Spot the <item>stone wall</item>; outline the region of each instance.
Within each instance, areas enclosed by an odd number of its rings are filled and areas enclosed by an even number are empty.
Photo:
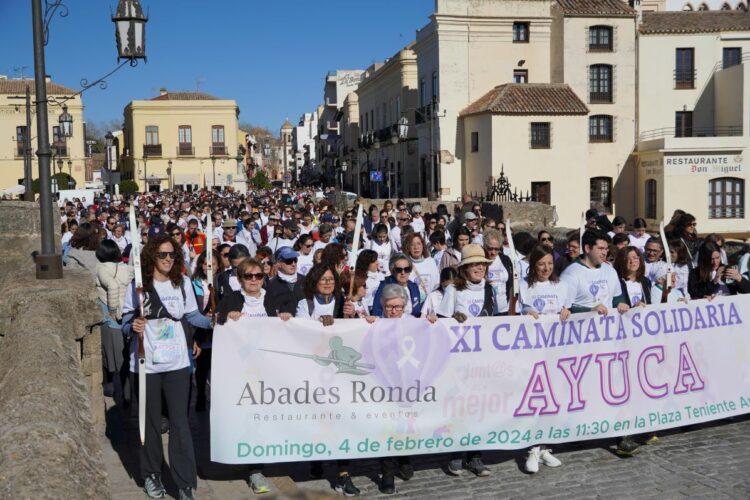
[[[91,331],[86,327],[100,320],[90,273],[66,271],[63,280],[36,281],[30,252],[39,248],[39,209],[36,203],[0,202],[0,292],[3,299],[0,305],[0,444],[0,498],[109,498],[110,490],[98,438],[104,430],[103,398],[101,392],[101,347],[98,329]]]

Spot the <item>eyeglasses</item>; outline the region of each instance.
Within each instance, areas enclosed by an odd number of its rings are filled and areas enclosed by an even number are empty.
[[[270,261],[264,260],[265,261],[261,261],[261,265],[266,266],[271,266]]]
[[[431,220],[429,223],[429,225],[434,225],[438,223],[434,220]]]
[[[399,218],[400,221],[409,221],[409,218]]]
[[[554,240],[550,237],[544,237],[539,239],[541,240],[539,241],[546,242],[551,242]]]
[[[297,264],[298,260],[295,256],[295,258],[287,259],[281,259],[281,262],[287,265]]]
[[[174,232],[173,233],[172,231],[171,236],[180,236],[182,233],[178,231]]]
[[[335,282],[335,278],[322,278],[318,281],[321,283],[331,283]]]
[[[489,252],[498,252],[502,249],[499,247],[485,247],[486,251]]]
[[[394,267],[394,273],[397,274],[405,273],[409,273],[412,271],[412,267],[410,266],[406,266],[408,267]]]
[[[405,306],[401,305],[386,305],[384,308],[385,310],[397,312],[395,311],[403,311],[405,308]]]
[[[157,252],[156,255],[158,259],[165,260],[170,257],[172,260],[175,260],[177,256],[177,252]]]
[[[305,248],[309,248],[313,247],[313,244],[305,244],[307,245],[303,245],[301,246]]]
[[[497,229],[498,230],[502,232],[506,231],[505,230],[505,226],[498,226]]]
[[[229,254],[229,252],[223,252],[219,255],[223,258],[228,258]]]
[[[242,276],[243,279],[248,281],[253,280],[262,280],[265,274],[261,273],[243,273]]]
[[[660,249],[656,248],[647,248],[646,247],[645,252],[650,254],[652,253],[657,254],[655,253],[659,253]]]

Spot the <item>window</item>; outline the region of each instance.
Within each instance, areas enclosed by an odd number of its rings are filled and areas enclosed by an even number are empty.
[[[612,116],[608,115],[594,115],[589,118],[589,138],[590,142],[613,142],[612,120]]]
[[[159,143],[158,126],[146,126],[145,131],[146,135],[145,142],[146,145],[158,145]]]
[[[598,64],[596,65],[591,65],[589,69],[589,75],[590,103],[612,103],[612,65]]]
[[[551,182],[531,182],[531,189],[532,201],[534,201],[546,204],[551,204]]]
[[[211,129],[212,141],[211,145],[210,150],[211,155],[227,155],[227,149],[224,141],[225,139],[225,130],[223,125],[214,125]],[[283,138],[285,143],[289,141],[290,135]]]
[[[744,218],[744,179],[726,177],[724,178],[713,179],[709,181],[709,218],[713,219],[722,218]]]
[[[26,144],[25,145],[26,137],[26,126],[16,126],[16,157],[23,157],[25,152]]]
[[[677,48],[676,51],[675,74],[675,89],[693,89],[694,87],[695,74],[694,61],[694,48]]]
[[[471,135],[471,152],[478,152],[479,150],[479,133],[477,132],[472,132]]]
[[[601,204],[605,207],[607,211],[611,211],[612,206],[611,203],[612,179],[611,177],[595,177],[590,179],[590,202],[592,207],[595,204]]]
[[[178,126],[178,155],[185,156],[192,156],[194,152],[192,145],[192,129],[190,125],[184,126]]]
[[[692,137],[693,133],[692,128],[692,111],[678,111],[675,115],[675,137]]]
[[[589,28],[589,51],[613,51],[613,36],[612,38],[613,31],[611,26],[593,26]]]
[[[656,219],[657,207],[657,181],[653,179],[648,179],[645,184],[645,217],[651,219]]]
[[[537,122],[530,124],[531,140],[531,149],[541,149],[550,148],[550,122]]]
[[[742,55],[740,47],[735,47],[731,48],[723,48],[723,68],[727,68],[741,63]]]
[[[512,27],[513,31],[513,43],[529,43],[529,22],[514,22]]]
[[[528,70],[522,69],[517,69],[513,71],[513,82],[516,83],[528,83]]]

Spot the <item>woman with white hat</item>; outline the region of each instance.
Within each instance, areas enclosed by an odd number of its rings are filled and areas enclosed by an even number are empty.
[[[485,257],[485,253],[481,246],[474,244],[466,244],[461,251],[461,259],[458,269],[458,275],[455,279],[453,284],[446,287],[443,299],[437,309],[437,314],[442,317],[451,317],[463,323],[469,317],[492,316],[497,314],[496,302],[494,289],[486,278],[489,265],[491,261]],[[457,476],[462,474],[465,469],[481,477],[490,476],[490,469],[482,463],[481,452],[467,452],[464,458],[457,454],[453,454],[448,465],[448,471],[452,474]]]

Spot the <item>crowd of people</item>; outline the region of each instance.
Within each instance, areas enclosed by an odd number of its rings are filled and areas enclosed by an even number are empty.
[[[512,242],[507,241],[505,222],[483,215],[482,204],[466,198],[452,208],[440,203],[429,209],[400,200],[365,207],[361,234],[354,234],[358,203],[344,210],[314,191],[260,190],[244,194],[229,192],[164,192],[68,201],[60,208],[64,265],[92,272],[103,316],[102,334],[105,392],[125,409],[137,407],[137,345],[144,344],[147,387],[146,440],[140,451],[140,469],[147,495],[162,498],[166,492],[161,478],[162,446],[160,434],[169,431],[169,467],[182,499],[194,498],[198,478],[187,413],[205,411],[210,404],[209,383],[213,326],[249,317],[302,318],[328,326],[343,318],[362,318],[369,322],[412,315],[433,322],[442,317],[462,322],[473,316],[556,315],[563,321],[572,313],[594,311],[601,314],[658,304],[750,292],[747,251],[727,255],[721,235],[699,237],[694,216],[678,211],[666,227],[667,241],[648,233],[645,220],[627,221],[588,210],[585,226],[557,239],[546,229],[534,233],[512,230]],[[407,481],[415,472],[407,457],[381,459],[380,491],[394,494],[396,475]],[[450,455],[447,470],[452,474],[490,475],[480,452]],[[538,471],[540,463],[554,468],[562,464],[548,448],[536,446],[527,451],[525,467],[530,474]],[[141,312],[135,287],[131,251],[134,239],[140,243],[145,308]],[[349,463],[339,460],[335,489],[348,497],[360,494],[349,474]],[[260,463],[249,467],[248,484],[256,494],[270,490]],[[628,436],[619,439],[617,453],[626,456],[636,454],[644,439]],[[132,204],[137,212],[137,227],[129,227],[128,214]],[[322,463],[312,462],[311,475],[322,476]],[[513,287],[514,271],[520,276],[518,290]],[[656,436],[646,436],[646,444],[656,441]],[[351,253],[356,238],[359,252]]]

